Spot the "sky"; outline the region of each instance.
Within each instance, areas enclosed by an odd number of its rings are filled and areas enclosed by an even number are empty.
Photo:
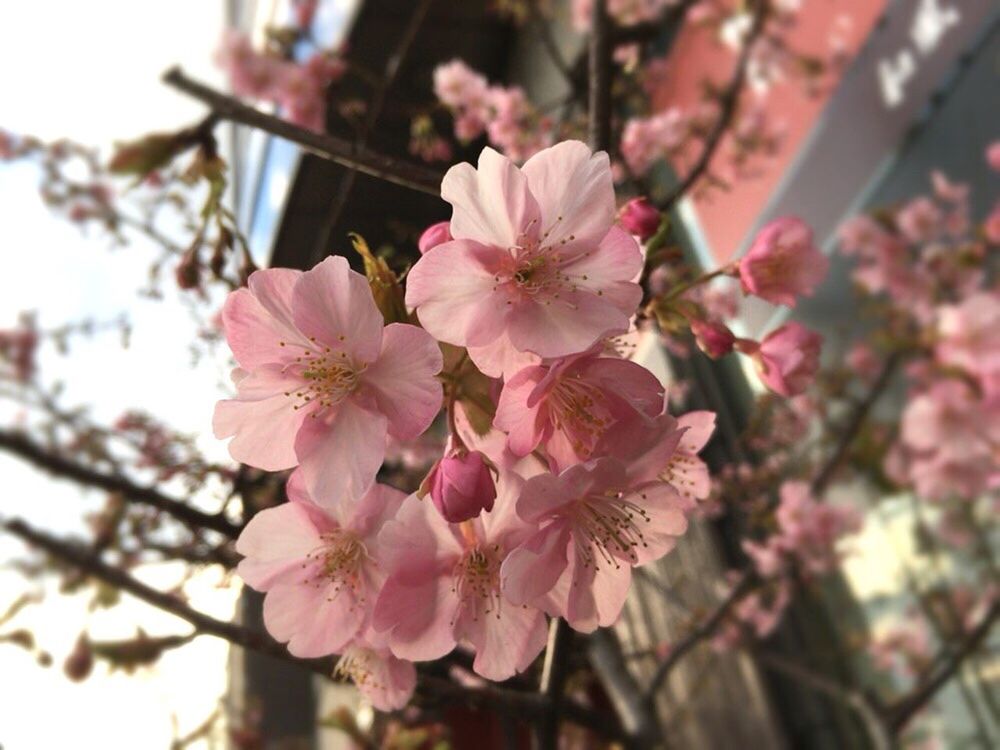
[[[28,165],[0,165],[0,329],[14,324],[20,311],[37,310],[44,329],[86,317],[108,321],[127,311],[134,326],[133,344],[127,352],[113,333],[75,347],[70,359],[42,351],[42,371],[66,383],[66,403],[90,403],[100,419],[112,419],[130,406],[169,417],[174,427],[196,434],[208,454],[221,460],[225,448],[211,438],[209,424],[224,362],[206,362],[192,369],[188,346],[194,323],[173,297],[159,303],[138,297],[152,255],[141,243],[111,252],[100,233],[82,234],[79,228],[51,215],[38,198],[38,170]],[[177,63],[194,76],[219,86],[222,82],[210,59],[223,23],[223,1],[179,0],[169,3],[144,3],[125,0],[90,0],[85,2],[7,4],[0,30],[0,69],[4,70],[0,128],[50,139],[66,136],[109,152],[111,142],[184,125],[201,117],[201,107],[157,82],[162,71]],[[89,612],[87,598],[52,596],[21,614],[15,624],[30,628],[56,661],[52,669],[39,669],[30,653],[0,643],[0,747],[7,750],[66,747],[167,748],[175,732],[189,732],[212,712],[225,691],[227,646],[207,636],[169,655],[156,667],[133,676],[110,674],[100,664],[87,682],[75,685],[64,676],[60,666],[84,626],[97,638],[133,637],[138,626],[153,634],[188,633],[188,625],[132,599],[111,612]],[[16,513],[51,531],[70,532],[80,527],[82,511],[101,502],[101,496],[82,497],[76,489],[41,476],[5,456],[0,462],[6,493],[0,501],[0,516]],[[230,617],[237,590],[214,575],[205,575],[185,587],[195,605],[218,617]],[[5,564],[24,550],[7,538],[0,538],[0,612],[31,585]],[[179,568],[152,565],[139,573],[148,582],[167,589],[180,580]]]

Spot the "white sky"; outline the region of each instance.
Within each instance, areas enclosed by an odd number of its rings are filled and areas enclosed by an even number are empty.
[[[38,174],[32,167],[0,165],[0,328],[12,325],[21,310],[38,309],[43,328],[82,318],[112,319],[127,310],[135,327],[132,349],[122,352],[114,334],[77,347],[69,360],[43,352],[43,371],[67,383],[67,403],[93,403],[99,416],[110,420],[131,406],[169,417],[175,427],[202,435],[203,446],[219,459],[226,454],[208,432],[218,377],[218,364],[192,369],[187,347],[193,324],[175,301],[151,302],[138,298],[151,255],[141,244],[109,253],[104,237],[82,235],[78,228],[52,216],[37,197]],[[50,139],[63,136],[108,149],[112,141],[187,124],[201,116],[201,107],[157,83],[162,70],[177,62],[203,81],[222,83],[210,59],[223,24],[223,1],[185,0],[156,3],[119,0],[5,3],[0,31],[0,70],[4,70],[0,108],[0,128]],[[136,676],[108,675],[103,665],[81,686],[65,679],[60,665],[84,626],[96,637],[130,637],[138,626],[158,634],[190,632],[187,625],[133,600],[109,613],[88,613],[85,598],[51,596],[43,605],[29,609],[15,623],[33,629],[42,647],[54,654],[55,666],[43,671],[19,648],[0,644],[0,745],[5,750],[72,747],[168,748],[174,716],[182,734],[202,723],[225,692],[227,647],[208,636],[166,657],[156,669]],[[84,500],[73,487],[52,482],[9,458],[0,461],[6,495],[0,502],[0,515],[17,513],[52,531],[79,529],[81,510],[101,502],[99,494]],[[207,577],[188,586],[195,604],[220,617],[230,616],[236,591],[217,589],[218,580]],[[28,587],[23,578],[0,567],[0,612]],[[178,570],[161,567],[143,571],[144,578],[167,589],[178,580]],[[7,538],[0,538],[0,565],[22,550]]]

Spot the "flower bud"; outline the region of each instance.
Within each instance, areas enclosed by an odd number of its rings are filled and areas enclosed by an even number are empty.
[[[829,261],[813,244],[812,231],[802,220],[792,217],[781,217],[769,223],[758,233],[746,255],[739,261],[738,272],[744,294],[754,295],[774,304],[793,307],[798,296],[812,294],[827,272]]]
[[[89,640],[85,634],[81,634],[76,643],[73,650],[64,662],[64,671],[68,678],[74,681],[79,682],[87,678],[93,669],[94,661],[94,655]]]
[[[996,141],[989,145],[986,151],[986,160],[989,166],[994,170],[1000,172],[1000,141]]]
[[[620,212],[619,219],[622,226],[630,233],[636,236],[642,241],[649,239],[657,232],[662,218],[660,212],[644,197],[640,197],[627,202]]]
[[[457,523],[477,517],[484,510],[488,512],[492,510],[496,494],[496,490],[491,471],[480,452],[456,450],[448,453],[437,463],[426,480],[433,503],[444,519],[452,523]]]
[[[424,254],[433,248],[446,242],[452,241],[453,238],[450,232],[450,223],[447,221],[442,221],[427,227],[421,235],[418,241],[419,253]]]
[[[704,320],[693,320],[691,324],[691,329],[696,338],[697,345],[705,354],[714,359],[724,356],[732,352],[735,339],[734,335],[728,327],[720,322]]]
[[[800,394],[811,384],[818,369],[822,337],[817,333],[796,322],[789,322],[766,336],[755,349],[746,346],[740,349],[752,356],[761,379],[768,388],[777,394],[788,397]]]

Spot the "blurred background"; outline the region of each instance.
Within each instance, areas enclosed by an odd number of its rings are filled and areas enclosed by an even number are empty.
[[[119,143],[196,124],[206,107],[159,79],[171,67],[222,92],[233,84],[216,60],[225,29],[239,29],[258,45],[302,18],[297,3],[256,1],[7,3],[0,31],[0,69],[4,70],[0,129],[45,143],[29,157],[0,162],[0,241],[6,266],[0,277],[0,321],[8,356],[25,325],[33,331],[31,388],[6,377],[0,388],[0,466],[6,487],[0,513],[62,538],[98,537],[119,495],[145,485],[209,512],[273,489],[266,478],[234,465],[209,426],[214,402],[228,392],[229,354],[213,320],[225,295],[225,285],[175,283],[175,267],[190,242],[203,192],[186,192],[187,207],[153,208],[156,186],[99,178],[124,206],[113,223],[57,191],[69,181],[90,181],[87,159],[105,164]],[[742,255],[760,227],[779,215],[801,216],[833,263],[820,292],[791,310],[741,299],[728,324],[740,335],[755,339],[793,317],[825,335],[824,360],[844,363],[852,340],[873,327],[858,311],[851,262],[835,250],[844,220],[930,192],[934,169],[969,187],[971,220],[981,223],[992,210],[1000,180],[982,156],[1000,133],[1000,9],[994,0],[802,0],[784,40],[798,51],[839,61],[814,88],[793,80],[770,80],[758,107],[780,133],[750,172],[722,189],[691,193],[672,210],[687,258],[710,270]],[[349,747],[338,707],[347,706],[362,728],[374,719],[352,690],[206,635],[178,645],[155,640],[187,631],[177,619],[129,596],[52,569],[13,536],[0,536],[0,628],[0,746],[5,750],[64,747]],[[414,120],[433,97],[433,71],[457,57],[492,81],[521,87],[535,105],[568,100],[574,79],[559,67],[585,53],[586,37],[573,23],[570,2],[542,2],[546,32],[539,32],[533,3],[493,0],[433,3],[400,58],[416,3],[400,0],[320,0],[305,33],[285,48],[294,61],[334,48],[355,72],[329,89],[323,130],[401,159],[414,158]],[[415,240],[423,228],[450,215],[446,203],[332,163],[272,134],[224,120],[215,130],[219,155],[228,163],[224,200],[232,224],[246,239],[244,254],[228,262],[233,278],[254,265],[308,268],[329,253],[348,254],[347,232],[358,232],[400,265],[416,256]],[[844,565],[788,612],[768,648],[834,676],[859,670],[878,685],[907,685],[906,668],[878,671],[847,655],[863,640],[900,631],[944,580],[953,584],[976,566],[961,555],[930,552],[920,530],[936,524],[942,506],[917,507],[910,491],[848,478],[831,487],[827,499],[859,509],[861,530],[845,540]],[[866,747],[865,734],[841,702],[766,670],[739,650],[705,648],[671,674],[660,712],[680,747],[731,747],[735,735],[753,747]],[[727,519],[705,518],[674,553],[638,579],[616,632],[632,672],[647,679],[656,669],[658,648],[682,636],[692,617],[718,598],[739,548],[738,533]],[[214,541],[164,527],[154,516],[130,519],[135,537],[156,541],[144,550],[114,547],[135,577],[218,619],[260,624],[260,597],[241,588]],[[996,637],[939,695],[908,746],[961,748],[1000,746],[1000,670]],[[693,400],[720,412],[720,434],[708,452],[714,471],[742,462],[738,441],[763,390],[746,361],[682,364],[654,335],[643,341],[641,360],[668,382],[695,380]],[[733,52],[690,18],[649,42],[669,63],[645,88],[643,105],[653,112],[696,107],[705,94],[704,80],[730,68]],[[518,745],[519,735],[496,718],[454,710],[444,714],[455,747]],[[942,637],[929,621],[884,650],[899,661]],[[392,70],[374,129],[364,130],[372,77]],[[906,391],[899,383],[875,408],[884,424],[897,426]],[[67,470],[61,458],[134,483],[118,488]],[[64,137],[90,151],[76,163],[53,151]],[[473,139],[435,166],[473,158],[483,143]],[[667,164],[651,180],[667,191],[677,176]],[[987,525],[976,554],[995,551],[995,528]],[[25,434],[44,456],[17,441]]]

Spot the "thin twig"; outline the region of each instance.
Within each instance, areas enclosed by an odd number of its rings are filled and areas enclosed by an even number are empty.
[[[589,78],[588,82],[589,100],[589,134],[590,146],[594,151],[609,150],[611,146],[612,89],[611,40],[611,23],[607,13],[607,0],[593,0],[591,27],[591,34],[589,44]]]
[[[330,161],[392,183],[431,195],[438,195],[442,174],[428,168],[369,150],[358,150],[350,141],[327,134],[321,134],[292,125],[286,121],[258,110],[186,76],[180,68],[173,67],[163,75],[163,82],[208,105],[219,118],[256,128],[297,144],[307,151]]]
[[[207,513],[169,496],[152,487],[139,485],[123,476],[106,474],[47,450],[22,434],[14,431],[0,430],[0,449],[19,457],[45,472],[54,476],[71,480],[85,486],[119,494],[129,501],[149,506],[163,512],[195,529],[208,529],[234,539],[239,533],[239,528],[222,515]]]
[[[683,179],[658,205],[664,211],[669,210],[706,172],[735,115],[740,96],[743,89],[752,51],[764,28],[769,9],[769,0],[758,0],[751,27],[747,35],[733,74],[720,99],[720,112],[717,120],[706,138],[699,157]]]
[[[647,694],[653,697],[681,659],[701,641],[711,636],[723,622],[732,608],[757,585],[758,579],[752,572],[745,572],[722,602],[705,618],[682,638],[671,646],[670,652],[658,666],[647,688]]]
[[[987,639],[1000,616],[1000,599],[997,599],[991,606],[978,625],[969,632],[957,649],[944,659],[939,668],[925,679],[908,694],[894,703],[887,712],[889,726],[897,733],[902,731],[915,714],[919,712],[957,672],[967,658],[974,654]]]

